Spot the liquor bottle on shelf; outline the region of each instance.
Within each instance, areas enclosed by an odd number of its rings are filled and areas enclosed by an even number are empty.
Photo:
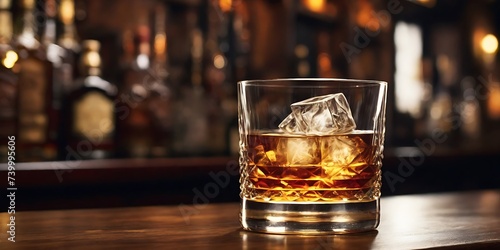
[[[228,4],[225,8],[221,1],[220,6],[221,13],[214,11],[209,12],[209,25],[207,33],[205,75],[205,82],[209,87],[209,97],[213,99],[216,106],[210,114],[211,131],[212,153],[219,154],[233,155],[237,153],[239,134],[237,120],[237,101],[235,83],[238,79],[244,79],[245,75],[248,47],[248,34],[247,24],[244,19],[246,4],[242,3],[235,5]],[[214,18],[220,15],[224,18]]]
[[[162,39],[165,44],[167,41],[155,35],[154,50],[155,51],[154,60],[151,60],[151,50],[150,46],[151,38],[150,32],[148,26],[139,26],[133,40],[129,39],[127,33],[124,34],[124,50],[125,54],[124,59],[129,62],[123,72],[123,80],[120,92],[120,99],[126,103],[129,109],[128,115],[124,115],[120,121],[120,136],[118,136],[120,151],[121,156],[138,158],[155,157],[162,157],[168,154],[169,133],[171,124],[170,117],[170,91],[165,84],[166,73],[165,70],[165,48],[166,44],[162,45]],[[135,55],[131,58],[130,53],[131,51],[135,51]],[[134,45],[132,50],[129,43],[133,41]]]
[[[37,37],[37,24],[35,14],[35,0],[26,0],[21,2],[22,14],[19,21],[21,29],[16,32],[14,43],[19,56],[19,60],[14,67],[14,71],[18,74],[18,92],[17,111],[18,115],[17,124],[17,135],[16,140],[19,153],[17,159],[21,161],[37,161],[54,160],[57,156],[57,151],[54,135],[58,125],[54,123],[54,114],[52,106],[52,72],[53,64],[46,58],[47,53]]]
[[[11,45],[13,29],[12,20],[12,15],[10,11],[11,0],[2,0],[0,3],[0,82],[0,124],[2,124],[2,129],[0,129],[0,157],[2,157],[2,162],[7,160],[7,156],[8,136],[16,136],[16,113],[17,81],[17,77],[12,70],[18,59],[18,55]]]
[[[177,154],[184,155],[195,155],[206,154],[211,145],[209,131],[208,113],[212,105],[210,104],[209,99],[202,84],[202,78],[203,34],[199,28],[194,28],[191,34],[191,71],[190,75],[192,84],[188,87],[181,87],[179,97],[176,101],[176,113],[174,129],[174,150]]]
[[[120,150],[120,154],[127,157],[142,158],[149,156],[149,152],[152,139],[155,135],[150,128],[151,122],[151,118],[148,112],[148,100],[151,92],[150,85],[150,47],[149,42],[150,32],[148,26],[140,26],[130,40],[128,32],[124,33],[124,57],[125,63],[122,74],[123,78],[120,88],[120,98],[128,107],[128,115],[124,115],[120,119],[119,123],[120,134],[118,137]],[[134,52],[134,56],[129,55]]]
[[[77,58],[81,48],[78,39],[74,23],[75,9],[74,0],[60,0],[59,5],[51,4],[51,6],[56,6],[58,14],[59,20],[55,20],[56,15],[52,18],[48,14],[46,28],[54,29],[54,31],[48,30],[48,34],[57,33],[57,39],[51,37],[48,49],[48,57],[51,58],[54,66],[54,92],[53,104],[56,110],[61,111],[65,96],[68,95],[72,85],[75,80],[77,71]],[[66,156],[65,149],[65,138],[63,138],[67,129],[64,125],[64,118],[60,116],[58,120],[58,145],[59,159],[64,160]],[[46,3],[55,2],[55,0],[47,0]],[[57,25],[49,25],[49,22],[53,22]],[[49,9],[49,5],[46,9]]]
[[[461,82],[462,96],[460,102],[456,105],[459,113],[462,126],[460,128],[461,135],[467,139],[465,143],[467,147],[478,147],[482,143],[480,139],[481,135],[481,107],[474,88],[474,80],[470,77],[466,77]]]
[[[172,140],[172,131],[173,123],[172,108],[173,104],[172,97],[172,92],[168,84],[168,71],[167,38],[165,30],[166,16],[167,12],[163,4],[159,4],[155,9],[154,16],[154,24],[153,51],[153,57],[151,69],[152,80],[151,89],[150,100],[148,104],[148,109],[152,118],[152,124],[155,135],[152,142],[151,149],[151,157],[162,157],[170,155]]]
[[[57,129],[51,130],[50,138],[57,142],[58,152],[61,152],[60,146],[63,134],[63,129],[61,117],[62,113],[61,112],[64,94],[64,86],[67,86],[72,80],[71,75],[72,77],[71,71],[69,71],[67,65],[63,65],[67,62],[65,49],[56,43],[57,35],[57,21],[56,19],[58,6],[56,0],[46,0],[44,6],[45,16],[44,29],[41,38],[41,45],[46,53],[46,57],[52,64],[52,102],[51,102],[53,114],[51,121],[55,125]]]
[[[62,31],[58,37],[57,44],[63,48],[63,52],[62,63],[60,67],[63,78],[61,80],[63,85],[62,89],[64,93],[67,93],[68,89],[70,89],[71,84],[74,80],[76,72],[77,64],[77,57],[81,49],[78,36],[76,30],[74,23],[75,17],[75,9],[74,0],[61,0],[59,7],[59,14]]]
[[[58,44],[65,48],[77,51],[81,48],[78,40],[78,36],[75,24],[74,25],[75,19],[75,5],[74,0],[61,0],[59,5],[58,12],[61,24],[62,24],[61,28],[62,28],[61,34],[58,39]]]
[[[96,159],[109,158],[114,156],[115,134],[115,104],[117,89],[115,85],[106,80],[101,77],[101,69],[100,42],[96,40],[84,40],[82,43],[82,54],[80,59],[79,66],[81,77],[77,78],[74,83],[70,92],[66,97],[65,113],[67,133],[67,140],[64,153],[78,159]]]

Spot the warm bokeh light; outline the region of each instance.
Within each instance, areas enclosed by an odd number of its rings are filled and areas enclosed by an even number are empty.
[[[329,54],[323,52],[319,54],[317,59],[318,63],[318,74],[322,77],[332,77],[332,65],[331,58]]]
[[[219,0],[219,6],[220,8],[223,12],[227,12],[231,11],[232,7],[232,0]]]
[[[73,0],[62,0],[60,4],[59,13],[59,14],[61,17],[62,22],[67,25],[72,23],[75,15],[75,8]]]
[[[398,111],[403,113],[407,113],[416,118],[421,116],[423,111],[423,102],[425,98],[425,85],[422,78],[421,71],[423,48],[423,41],[422,32],[419,25],[402,22],[398,22],[395,27],[394,38],[396,52],[395,61],[396,70],[394,75],[395,79],[395,93],[396,97],[395,104]]]
[[[154,50],[156,55],[164,55],[166,51],[167,47],[167,38],[165,33],[163,32],[156,35],[154,39]]]
[[[434,7],[436,4],[436,0],[414,0],[411,2],[413,2],[420,5],[430,8]]]
[[[490,34],[486,34],[481,41],[481,47],[484,52],[488,54],[493,54],[497,51],[498,47],[498,41],[497,39],[494,35]]]
[[[306,7],[307,8],[312,11],[317,12],[322,12],[324,9],[326,4],[326,0],[305,0],[303,2]]]
[[[296,46],[294,52],[297,57],[302,59],[307,57],[309,53],[307,46],[300,44]]]
[[[217,54],[219,55],[217,55],[213,58],[213,62],[214,66],[218,69],[221,69],[225,67],[226,63],[226,61],[223,55]]]
[[[356,17],[356,22],[358,26],[366,28],[372,31],[377,31],[379,30],[381,25],[378,19],[373,17],[373,13],[375,13],[375,11],[373,7],[371,2],[366,0],[362,0],[364,1],[358,1],[358,7]]]
[[[31,9],[35,7],[35,0],[23,0],[22,3],[22,5],[24,8]]]
[[[101,65],[101,61],[100,56],[98,52],[92,51],[93,52],[88,52],[86,58],[86,64],[90,66],[91,67],[99,67]]]
[[[329,54],[325,53],[320,53],[318,56],[318,63],[321,69],[324,70],[329,70],[331,67],[331,60]]]
[[[2,61],[3,65],[7,68],[12,68],[14,66],[18,59],[18,57],[17,53],[11,50],[10,50],[6,52],[4,60]]]
[[[487,101],[488,116],[493,119],[500,119],[500,84],[496,83],[490,83],[489,88],[489,95]]]

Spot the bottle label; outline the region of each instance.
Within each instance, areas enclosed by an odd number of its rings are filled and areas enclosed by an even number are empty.
[[[100,143],[105,139],[110,138],[115,129],[114,114],[114,103],[102,93],[95,91],[91,91],[86,94],[79,100],[75,102],[73,116],[73,132],[88,139],[96,145]]]
[[[46,101],[47,85],[46,72],[42,61],[31,58],[29,58],[22,61],[20,74],[19,77],[19,98],[18,102],[19,116],[19,122],[18,126],[19,132],[19,141],[30,143],[43,143],[47,140],[48,116],[46,112]]]

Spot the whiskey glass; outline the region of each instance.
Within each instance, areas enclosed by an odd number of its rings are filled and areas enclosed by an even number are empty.
[[[238,116],[240,140],[239,147],[241,212],[240,217],[241,225],[245,230],[269,233],[286,234],[323,234],[327,233],[340,234],[367,231],[377,229],[380,217],[380,203],[381,172],[384,144],[387,83],[383,81],[371,80],[308,78],[301,79],[247,80],[238,82]]]

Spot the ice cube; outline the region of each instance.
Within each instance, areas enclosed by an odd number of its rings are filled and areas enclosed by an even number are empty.
[[[356,136],[353,140],[347,136],[334,136],[330,137],[325,137],[321,139],[321,152],[323,165],[324,164],[335,166],[347,166],[353,162],[355,158],[363,152],[366,148],[366,144],[361,140],[357,140]]]
[[[293,166],[300,165],[319,164],[321,160],[319,147],[319,143],[317,138],[309,137],[289,137],[280,139],[278,146],[279,154],[285,156],[286,160],[286,165],[291,165]]]
[[[291,104],[292,113],[285,118],[279,125],[279,128],[290,133],[318,134],[317,135],[346,133],[353,131],[356,127],[349,105],[345,97],[342,93],[325,95],[313,97],[302,101]]]
[[[327,137],[321,138],[320,146],[321,148],[321,157],[322,155],[321,163],[325,171],[326,175],[330,177],[335,176],[348,176],[358,174],[352,170],[350,165],[358,160],[365,161],[361,156],[367,147],[363,140],[358,137],[350,138],[347,136],[333,136],[331,137]]]
[[[294,117],[293,113],[291,113],[279,124],[279,128],[290,133],[296,134],[301,132],[295,121],[296,121]]]

